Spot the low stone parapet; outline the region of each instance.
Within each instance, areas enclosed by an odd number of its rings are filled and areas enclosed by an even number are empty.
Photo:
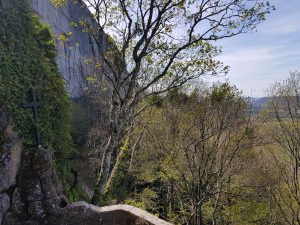
[[[63,210],[62,215],[65,219],[60,218],[56,218],[52,223],[66,225],[64,224],[81,225],[171,225],[171,224],[145,211],[130,205],[115,205],[103,207],[99,207],[83,202],[78,202],[68,206]]]

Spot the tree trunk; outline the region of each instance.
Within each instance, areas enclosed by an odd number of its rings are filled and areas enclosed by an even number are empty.
[[[106,193],[108,188],[111,183],[112,175],[116,172],[120,155],[121,154],[120,149],[123,140],[126,135],[127,129],[130,122],[127,117],[127,110],[124,110],[124,106],[122,107],[117,104],[112,104],[109,117],[110,122],[109,131],[109,137],[107,143],[103,152],[103,156],[97,181],[91,201],[92,204],[97,204],[102,202],[102,198]]]

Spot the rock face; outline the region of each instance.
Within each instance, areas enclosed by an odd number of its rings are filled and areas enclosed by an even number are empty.
[[[0,225],[3,217],[3,216],[8,210],[10,206],[10,199],[8,195],[4,193],[5,194],[0,194]]]
[[[9,194],[11,187],[16,186],[16,177],[21,163],[22,145],[20,140],[18,137],[17,133],[13,131],[11,118],[8,112],[4,109],[0,107],[0,225],[2,220],[2,219],[10,207],[10,199]]]
[[[29,148],[23,149],[21,141],[13,130],[10,115],[0,107],[0,170],[0,225],[98,225],[171,225],[144,211],[128,205],[118,205],[100,208],[83,202],[69,204],[63,193],[63,189],[54,171],[51,151],[40,148]]]
[[[21,162],[22,145],[20,140],[16,132],[13,132],[12,128],[11,119],[8,112],[1,108],[0,109],[0,193],[6,191],[12,186],[16,184],[16,176],[20,166]]]
[[[79,202],[72,204],[68,203],[62,192],[62,188],[53,170],[52,159],[50,151],[42,149],[31,148],[23,151],[22,164],[18,176],[18,181],[16,185],[12,187],[9,192],[0,194],[0,220],[0,225],[91,225],[172,225],[140,209],[126,205],[117,205],[100,208],[83,202]]]
[[[9,210],[7,212],[3,217],[3,221],[1,225],[26,224],[46,224],[51,216],[56,215],[60,212],[63,207],[67,206],[67,201],[62,192],[62,188],[53,169],[51,152],[41,148],[37,149],[33,148],[31,149],[27,149],[23,151],[22,160],[22,165],[19,172],[17,184],[12,193]]]
[[[90,12],[84,3],[80,0],[68,0],[66,5],[62,7],[55,7],[51,4],[51,0],[30,0],[31,7],[39,16],[44,24],[49,24],[51,30],[56,37],[57,59],[58,68],[65,81],[68,92],[73,101],[74,112],[73,121],[76,132],[76,137],[75,139],[76,145],[85,145],[87,135],[91,128],[91,124],[97,124],[107,116],[109,109],[107,97],[110,96],[107,90],[96,90],[96,95],[101,97],[101,102],[96,98],[89,98],[89,96],[82,96],[83,91],[87,84],[86,78],[96,73],[99,73],[99,69],[96,70],[95,65],[101,61],[101,53],[105,51],[107,47],[105,43],[104,33],[98,30],[96,23],[90,16]],[[79,171],[78,176],[79,182],[77,186],[88,196],[92,195],[93,189],[94,177],[93,173],[83,175]],[[85,24],[89,24],[93,29],[93,33],[87,32]],[[67,41],[60,41],[59,35],[66,37]],[[98,42],[96,42],[93,36],[96,34]],[[94,170],[93,165],[91,165],[91,171]],[[84,162],[83,166],[86,166]]]
[[[101,63],[101,52],[105,51],[106,45],[103,37],[104,33],[98,31],[95,21],[91,18],[91,14],[85,4],[81,0],[77,1],[68,1],[67,5],[62,7],[54,7],[50,2],[50,0],[31,0],[32,9],[36,12],[44,23],[49,24],[53,33],[55,34],[57,42],[57,49],[58,53],[57,58],[57,62],[59,70],[66,82],[68,91],[72,98],[77,98],[81,96],[84,88],[86,85],[86,78],[92,76],[97,72],[95,67],[97,63]],[[87,32],[88,30],[86,24],[88,24],[94,32]],[[96,42],[92,35],[97,35],[97,40],[104,40]]]

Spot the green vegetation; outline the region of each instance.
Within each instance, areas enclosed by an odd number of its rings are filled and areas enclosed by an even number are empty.
[[[207,88],[201,87],[201,91],[196,90],[190,94],[177,90],[172,91],[166,99],[160,101],[161,105],[151,107],[140,116],[137,123],[143,126],[137,126],[131,137],[128,149],[123,156],[119,171],[114,178],[113,184],[107,195],[105,204],[112,202],[126,203],[142,208],[176,224],[184,224],[188,220],[192,224],[236,224],[241,225],[268,224],[269,209],[268,200],[264,195],[260,198],[255,197],[260,189],[246,185],[249,174],[247,169],[254,159],[252,126],[248,119],[248,103],[235,88],[225,83]],[[134,148],[135,142],[143,132],[143,137],[135,150],[135,154],[131,154]],[[242,163],[247,157],[249,162]]]
[[[128,36],[127,45],[121,45],[121,59],[115,57],[114,50],[119,47],[119,40],[110,50],[103,65],[99,63],[95,66],[101,72],[106,73],[101,69],[109,69],[108,78],[113,72],[115,80],[110,83],[97,78],[98,73],[86,79],[98,89],[99,93],[90,92],[98,109],[88,109],[76,102],[71,106],[55,62],[55,46],[48,27],[41,24],[36,16],[31,13],[27,1],[19,0],[0,0],[0,105],[4,105],[13,115],[15,127],[22,136],[26,147],[34,144],[34,125],[31,110],[22,108],[23,103],[31,101],[30,89],[34,88],[41,104],[39,111],[39,122],[42,134],[43,146],[55,151],[57,169],[63,176],[66,193],[71,201],[82,200],[90,200],[100,205],[120,203],[133,205],[148,211],[175,224],[202,225],[300,225],[300,131],[300,98],[299,94],[300,74],[295,72],[285,81],[276,83],[270,90],[270,99],[261,115],[251,115],[251,105],[235,87],[226,83],[209,86],[200,84],[193,92],[187,86],[193,79],[203,75],[203,69],[216,73],[220,72],[220,68],[210,60],[219,52],[214,46],[198,37],[198,45],[192,42],[198,36],[191,36],[191,48],[197,46],[191,51],[187,49],[191,56],[197,55],[196,61],[191,61],[184,55],[172,57],[176,63],[162,72],[156,70],[162,68],[169,59],[169,54],[164,53],[166,49],[176,50],[176,46],[162,46],[163,38],[155,36],[151,37],[159,42],[137,45],[136,50],[143,46],[150,46],[149,52],[139,55],[134,51],[133,61],[126,62],[126,58],[138,40],[140,31],[134,30],[134,35]],[[265,5],[257,4],[252,10],[243,12],[245,18],[251,11],[262,20],[270,5],[260,14]],[[176,15],[173,11],[167,16],[160,12],[165,20],[158,24],[172,23]],[[102,89],[104,82],[112,91],[111,99],[107,99]],[[71,126],[74,122],[72,134],[80,151],[72,151]],[[135,63],[136,65],[124,80],[124,68]],[[53,5],[60,6],[67,2],[63,0],[52,0]],[[66,41],[73,33],[68,33],[64,36],[59,36],[59,40]],[[87,110],[95,117],[92,123],[86,115]],[[159,63],[155,62],[158,53],[164,55]],[[161,5],[170,4],[176,1],[161,1]],[[76,111],[72,123],[70,114],[72,110]],[[180,13],[183,5],[174,5]],[[148,12],[148,5],[143,6],[142,11]],[[164,32],[169,32],[170,27],[163,26]],[[234,1],[233,6],[240,6],[238,1]],[[116,14],[117,20],[125,14]],[[97,17],[101,14],[102,1]],[[90,64],[92,60],[86,59],[85,63]],[[241,31],[235,31],[232,36],[237,35]],[[121,12],[128,6],[123,5]],[[72,26],[76,27],[76,23],[72,21]],[[235,29],[235,24],[228,29]],[[148,40],[141,38],[141,43]],[[213,42],[217,37],[211,36]]]
[[[72,149],[72,143],[70,133],[70,127],[68,123],[70,105],[63,81],[59,75],[55,61],[56,54],[55,49],[54,42],[48,27],[41,24],[37,16],[33,14],[30,10],[28,1],[18,0],[0,0],[0,104],[5,106],[9,110],[13,116],[15,126],[23,138],[25,145],[32,145],[35,138],[35,129],[31,110],[22,108],[23,104],[32,101],[32,97],[30,92],[33,87],[36,91],[37,97],[42,104],[38,110],[38,118],[41,131],[43,146],[54,150],[56,155],[57,165],[62,165],[66,157]]]
[[[57,7],[64,6],[67,2],[67,0],[50,0],[53,5]]]
[[[95,19],[93,26],[86,21],[80,25],[88,27],[82,32],[92,32],[96,43],[108,43],[109,45],[101,56],[103,60],[103,64],[96,75],[92,79],[95,84],[102,82],[104,76],[111,89],[111,93],[107,101],[110,107],[108,118],[109,124],[103,159],[98,172],[97,183],[94,188],[94,195],[91,201],[96,204],[99,196],[104,195],[111,185],[114,174],[118,169],[120,159],[123,153],[120,149],[123,140],[128,136],[136,118],[139,113],[138,106],[148,97],[166,94],[190,81],[206,75],[217,75],[226,74],[229,68],[215,57],[222,51],[216,46],[215,41],[231,37],[254,30],[257,25],[264,20],[273,8],[268,0],[248,1],[225,1],[221,0],[207,1],[164,0],[150,1],[116,1],[97,0],[93,1],[86,1]],[[105,31],[109,36],[104,36],[98,34],[98,30]],[[97,23],[98,29],[93,29]]]

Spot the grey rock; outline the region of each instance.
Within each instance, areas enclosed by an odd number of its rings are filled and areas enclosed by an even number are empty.
[[[0,225],[44,225],[46,224],[41,224],[37,221],[29,220],[22,218],[18,217],[14,214],[10,213],[7,213],[3,219],[2,224]]]
[[[28,207],[27,211],[28,211],[30,217],[32,218],[41,220],[45,218],[47,214],[54,214],[64,206],[68,204],[65,197],[62,194],[61,186],[53,168],[52,158],[52,154],[50,150],[46,150],[41,148],[37,149],[33,148],[32,149],[28,149],[23,153],[22,168],[20,174],[19,185],[23,190],[25,194]]]
[[[0,194],[0,225],[2,224],[3,215],[7,212],[10,207],[10,199],[8,195],[6,194]]]
[[[46,216],[42,201],[36,201],[32,202],[29,202],[28,205],[28,212],[31,217],[31,218],[39,220],[44,219]]]
[[[53,168],[52,169],[52,174],[51,178],[53,186],[54,186],[57,193],[57,195],[61,196],[62,194],[63,196],[63,187],[60,181],[59,180],[59,179]]]
[[[25,203],[23,199],[22,198],[22,194],[20,188],[16,188],[13,193],[12,199],[11,202],[11,211],[16,214],[23,214],[25,210]]]
[[[103,37],[104,33],[97,30],[95,21],[91,18],[91,14],[85,4],[80,1],[66,1],[68,2],[66,6],[57,8],[52,5],[49,0],[31,0],[32,9],[38,14],[43,22],[50,25],[52,32],[56,35],[63,35],[68,37],[68,41],[61,41],[57,40],[57,49],[58,53],[57,58],[57,62],[59,70],[66,82],[67,88],[69,93],[72,98],[76,98],[81,96],[86,85],[86,78],[98,72],[95,67],[96,63],[101,63],[101,52],[105,51],[106,45]],[[93,33],[100,37],[96,39],[101,40],[96,43],[91,32],[83,32],[87,28],[79,24],[82,20],[92,27],[94,31]]]
[[[41,184],[39,179],[31,177],[27,177],[30,178],[27,181],[27,187],[26,192],[27,190],[27,201],[30,202],[42,201],[44,196],[43,195]]]
[[[5,132],[5,131],[10,124],[12,123],[12,119],[11,117],[4,108],[1,107],[0,110],[0,132]]]
[[[6,194],[0,194],[0,214],[1,212],[3,214],[7,212],[10,207],[10,199],[8,195]]]
[[[105,207],[100,208],[83,202],[79,202],[71,205],[61,210],[62,212],[49,218],[49,224],[54,225],[104,225],[172,225],[167,222],[162,220],[157,217],[150,214],[145,211],[132,206],[126,205],[116,205]]]
[[[0,108],[0,192],[3,192],[7,190],[12,186],[16,184],[16,177],[20,167],[21,161],[22,149],[22,145],[21,141],[16,132],[14,132],[12,127],[11,118],[8,112],[2,108]]]
[[[22,164],[17,185],[20,187],[14,190],[12,201],[12,205],[9,210],[10,201],[8,195],[4,194],[0,195],[0,216],[3,220],[1,225],[91,225],[97,224],[107,225],[172,225],[144,211],[128,205],[119,205],[104,207],[100,208],[83,202],[68,204],[64,196],[59,194],[60,190],[56,188],[58,180],[54,173],[51,153],[49,150],[41,149],[27,149],[23,151]],[[27,210],[21,210],[22,206],[22,195],[25,195]]]
[[[48,214],[52,214],[52,215],[56,213],[60,208],[57,207],[60,205],[61,199],[59,197],[55,197],[44,201],[44,207]]]
[[[58,196],[57,192],[56,191],[54,184],[53,185],[52,181],[50,177],[48,177],[43,180],[43,184],[42,187],[44,195],[44,199],[46,199],[46,200],[54,198]]]

